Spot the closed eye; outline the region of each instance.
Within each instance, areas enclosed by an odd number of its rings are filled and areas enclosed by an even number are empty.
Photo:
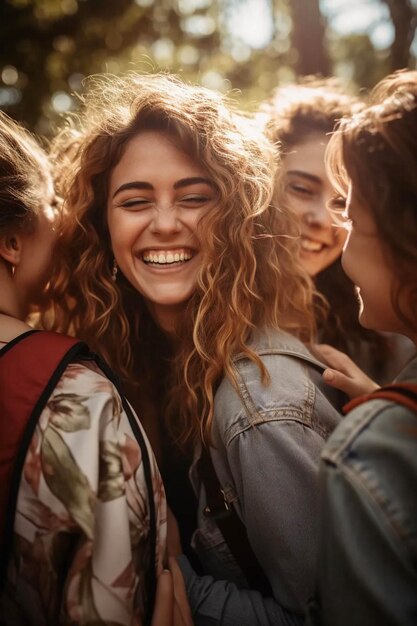
[[[202,194],[190,194],[179,198],[176,202],[176,204],[184,206],[190,208],[197,208],[202,206],[208,203],[212,200],[213,197]]]
[[[185,208],[190,209],[203,207],[210,203],[213,199],[213,195],[199,194],[187,194],[176,199],[173,205],[167,208]],[[125,199],[118,206],[128,210],[139,211],[148,210],[146,209],[158,207],[158,205],[155,201],[148,198],[140,197]]]
[[[312,197],[315,193],[312,189],[300,184],[296,183],[288,183],[287,188],[289,191],[298,195],[308,197]]]
[[[153,206],[154,202],[149,199],[145,198],[134,198],[123,201],[119,206],[127,209],[142,210]]]

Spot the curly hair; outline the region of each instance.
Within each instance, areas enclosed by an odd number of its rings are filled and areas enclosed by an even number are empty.
[[[68,118],[65,124],[57,133],[50,142],[48,154],[52,168],[54,187],[57,196],[62,199],[67,195],[68,187],[71,181],[73,170],[76,166],[78,151],[81,147],[84,137],[82,130],[78,125],[76,118]]]
[[[330,135],[342,118],[360,110],[363,106],[359,99],[346,93],[339,81],[335,77],[321,79],[311,76],[302,78],[297,84],[277,88],[270,99],[262,107],[267,117],[266,131],[271,140],[276,143],[284,154],[296,144],[304,142],[308,136],[317,133]]]
[[[360,202],[372,215],[381,241],[387,252],[387,260],[391,266],[396,279],[391,295],[392,304],[399,318],[412,330],[416,328],[415,312],[417,308],[417,151],[417,71],[399,71],[385,78],[375,87],[370,96],[370,105],[362,112],[343,122],[329,144],[327,159],[333,184],[345,193],[350,183],[354,187],[356,196]]]
[[[273,199],[273,180],[276,166],[273,148],[248,117],[237,113],[230,101],[207,89],[186,84],[174,76],[130,74],[124,77],[102,76],[91,78],[85,99],[82,121],[83,142],[77,148],[76,164],[66,199],[66,216],[60,244],[61,254],[50,284],[55,329],[76,334],[105,356],[124,381],[136,379],[160,400],[161,384],[167,400],[168,425],[181,443],[194,442],[201,436],[209,437],[216,386],[225,374],[233,378],[232,360],[235,353],[242,352],[259,365],[265,384],[269,377],[260,359],[250,348],[250,335],[254,328],[273,327],[288,330],[304,340],[310,340],[314,331],[314,320],[311,312],[312,286],[298,260],[298,228],[292,214],[276,206]],[[142,298],[122,275],[115,284],[111,279],[113,257],[105,214],[110,174],[122,156],[129,141],[143,130],[155,130],[169,134],[183,151],[201,164],[212,180],[217,194],[216,206],[199,222],[198,235],[203,243],[203,257],[195,292],[188,303],[176,344],[181,346],[173,364],[172,349],[150,316]]]
[[[12,228],[30,232],[35,226],[39,212],[44,202],[45,187],[38,183],[46,178],[50,169],[48,160],[45,153],[30,134],[20,125],[0,111],[0,231]]]

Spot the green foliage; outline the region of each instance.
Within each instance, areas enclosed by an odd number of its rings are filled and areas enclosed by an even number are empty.
[[[328,73],[329,58],[333,72],[346,78],[360,87],[369,87],[391,70],[390,50],[376,51],[368,34],[359,34],[337,37],[320,14],[318,0],[308,0],[310,11],[305,11],[304,0],[265,0],[270,14],[272,38],[260,49],[252,48],[239,36],[231,36],[227,16],[232,8],[238,17],[245,11],[247,0],[3,0],[0,4],[0,34],[2,45],[0,52],[0,107],[41,134],[49,135],[59,113],[78,107],[74,92],[82,92],[82,80],[84,76],[105,71],[116,73],[132,70],[147,72],[162,69],[181,73],[185,78],[222,91],[240,90],[242,105],[250,108],[267,96],[278,83],[292,81],[298,72]],[[410,0],[399,0],[399,4],[407,4]]]
[[[334,66],[335,72],[343,78],[361,87],[368,89],[375,85],[377,82],[390,72],[390,65],[389,50],[376,50],[373,46],[368,34],[364,33],[362,34],[354,34],[334,39],[330,45]]]

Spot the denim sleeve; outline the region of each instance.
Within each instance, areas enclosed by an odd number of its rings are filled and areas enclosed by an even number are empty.
[[[415,626],[417,620],[416,517],[408,514],[416,502],[417,457],[414,443],[414,461],[408,462],[403,450],[397,457],[392,441],[378,433],[371,442],[369,430],[367,436],[366,456],[361,456],[358,450],[349,452],[351,462],[323,465],[322,476],[323,495],[319,552],[320,556],[317,589],[317,611],[320,623],[327,626],[371,626]],[[379,462],[384,465],[380,472],[376,469]],[[410,438],[409,431],[404,429],[404,437]],[[391,497],[390,490],[396,495]]]
[[[245,525],[252,548],[270,583],[276,600],[288,609],[302,611],[313,592],[317,549],[318,481],[319,460],[324,443],[323,438],[305,424],[294,419],[280,418],[249,428],[238,435],[228,444],[227,458],[238,498],[237,509]]]
[[[266,599],[257,591],[239,589],[235,584],[224,581],[216,581],[210,576],[199,576],[195,573],[186,557],[182,555],[177,558],[185,581],[186,589],[193,615],[195,626],[303,626],[303,616],[283,609],[273,598]]]
[[[266,599],[255,590],[239,589],[229,582],[213,580],[210,576],[199,577],[183,565],[190,602],[197,626],[215,625],[258,626],[283,626],[302,623],[305,604],[313,591],[314,573],[316,558],[316,521],[318,505],[318,468],[323,439],[309,427],[293,419],[280,419],[267,422],[239,433],[230,443],[227,449],[227,463],[233,479],[238,498],[238,512],[245,523],[252,548],[271,585],[274,597]],[[216,455],[222,452],[218,449],[212,449],[213,460],[217,470]]]

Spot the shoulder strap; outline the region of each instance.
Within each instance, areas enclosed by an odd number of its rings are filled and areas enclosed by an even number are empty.
[[[13,531],[16,504],[22,469],[37,421],[47,401],[68,363],[77,355],[88,350],[86,345],[70,337],[50,332],[30,331],[21,335],[7,344],[0,354],[0,565],[0,587],[6,570]]]
[[[376,399],[383,399],[391,401],[406,407],[417,413],[417,384],[409,383],[392,383],[394,384],[384,386],[369,394],[362,395],[352,400],[343,407],[345,413],[355,408],[366,401]]]
[[[126,414],[133,433],[141,449],[143,467],[148,496],[149,514],[149,534],[150,554],[154,556],[150,561],[150,566],[144,583],[147,589],[147,596],[148,600],[145,621],[145,626],[151,625],[153,611],[155,603],[157,580],[157,525],[155,501],[153,493],[153,481],[150,457],[145,439],[139,426],[138,419],[134,414],[131,407],[124,394],[119,381],[117,377],[104,360],[94,353],[93,358],[103,372],[117,389],[122,402],[123,408]]]
[[[147,624],[153,609],[156,586],[156,515],[150,459],[146,443],[138,423],[121,389],[117,378],[104,361],[97,355],[91,352],[86,344],[74,338],[62,334],[46,331],[28,331],[10,342],[0,352],[0,590],[4,581],[7,570],[9,552],[12,542],[16,504],[23,466],[32,437],[40,415],[56,385],[70,362],[76,360],[94,360],[102,371],[117,388],[130,424],[141,450],[149,503],[150,543],[150,553],[155,556],[151,561],[146,583],[148,588],[148,609]]]
[[[228,503],[225,497],[213,465],[209,451],[203,444],[201,456],[198,463],[198,472],[206,492],[207,505],[204,510],[204,514],[215,521],[221,532],[236,562],[244,574],[251,589],[259,590],[264,596],[272,596],[272,590],[270,584],[253,551],[248,538],[246,528],[233,506]]]

